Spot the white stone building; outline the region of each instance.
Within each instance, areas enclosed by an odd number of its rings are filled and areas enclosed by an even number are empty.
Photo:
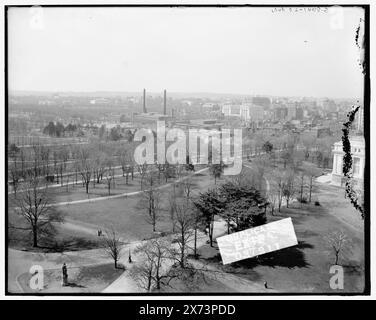
[[[243,104],[226,104],[222,106],[222,112],[224,116],[228,116],[239,117],[241,120],[246,121],[256,121],[254,122],[262,121],[264,117],[264,108],[261,106],[256,105],[249,103],[245,103]]]
[[[365,140],[363,136],[352,136],[350,138],[352,161],[352,170],[354,179],[361,188],[362,188],[364,180],[365,156]],[[332,180],[332,184],[340,186],[344,185],[343,164],[343,154],[344,156],[342,140],[335,143],[332,151],[333,155],[333,163]]]

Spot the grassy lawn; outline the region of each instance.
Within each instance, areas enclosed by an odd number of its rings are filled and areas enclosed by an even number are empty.
[[[88,233],[84,234],[78,230],[74,230],[62,227],[62,225],[58,223],[54,224],[52,230],[50,230],[51,234],[47,234],[40,237],[37,248],[32,247],[32,234],[29,230],[25,230],[28,226],[23,219],[18,215],[14,213],[10,215],[10,226],[8,229],[8,245],[12,248],[25,251],[42,252],[58,252],[93,249],[103,246],[96,236],[94,232],[92,234]]]
[[[155,236],[152,231],[152,226],[146,222],[146,216],[148,214],[138,207],[141,198],[140,194],[129,197],[102,201],[91,203],[77,204],[70,206],[62,206],[55,209],[64,214],[67,218],[78,221],[92,224],[104,229],[112,227],[126,239],[130,241],[147,239]],[[209,176],[207,171],[191,177],[194,188],[192,193],[196,193],[209,189],[207,188],[215,187],[214,183],[214,179]],[[163,210],[160,214],[160,219],[158,219],[156,227],[157,231],[167,233],[171,231],[172,227],[167,210]],[[163,189],[162,203],[164,208],[168,208],[168,197],[172,186]],[[217,181],[217,185],[223,182],[225,177]]]
[[[51,203],[66,202],[71,201],[81,200],[120,194],[133,192],[141,190],[140,183],[140,178],[137,176],[135,176],[133,182],[130,177],[127,185],[124,177],[119,177],[115,179],[115,189],[111,183],[110,195],[108,192],[108,186],[106,181],[104,178],[98,185],[96,182],[95,186],[91,181],[89,188],[89,192],[87,195],[85,187],[81,183],[69,185],[50,187],[48,193],[50,198],[49,201]],[[10,206],[17,206],[17,204],[14,200],[14,194],[9,194],[8,197]]]
[[[339,262],[344,267],[344,290],[340,292],[362,292],[364,287],[364,253],[362,233],[357,232],[345,224],[340,222],[335,216],[328,212],[334,208],[327,207],[325,201],[322,206],[306,205],[302,207],[296,202],[289,208],[283,208],[281,213],[275,216],[268,216],[268,222],[274,221],[288,217],[292,218],[299,245],[277,251],[254,258],[247,259],[224,266],[222,264],[218,248],[211,248],[207,245],[200,248],[200,252],[202,260],[215,266],[218,270],[236,274],[245,281],[250,280],[261,286],[265,280],[272,291],[282,292],[339,292],[330,288],[329,283],[331,275],[328,271],[334,262],[334,256],[323,236],[332,230],[342,229],[352,241],[352,246]],[[242,291],[240,284],[237,291]],[[243,285],[243,290],[248,291]],[[346,209],[351,210],[351,206]]]
[[[79,226],[88,224],[92,232],[81,232],[79,228],[72,230],[72,228],[63,228],[64,225],[56,224],[54,235],[41,238],[40,243],[40,248],[35,249],[31,247],[31,235],[30,231],[19,229],[27,227],[23,218],[16,214],[11,206],[8,211],[9,224],[18,228],[9,228],[10,247],[22,250],[45,251],[59,251],[89,249],[98,247],[99,245],[96,235],[96,230],[100,228],[103,230],[113,227],[123,238],[130,241],[146,239],[156,236],[152,231],[152,226],[146,222],[146,212],[139,207],[141,195],[135,195],[127,197],[96,202],[53,207],[50,210],[57,212],[68,221]],[[76,186],[70,186],[67,194],[65,187],[61,188],[51,188],[55,193],[55,201],[64,201],[75,200],[87,195],[84,192],[84,188]],[[206,171],[193,176],[192,175],[193,193],[197,193],[215,187],[213,178]],[[129,180],[129,186],[125,186],[125,182],[123,178],[119,178],[117,184],[116,192],[119,193],[136,191],[140,191],[140,185],[139,178],[135,177],[134,181]],[[157,232],[170,232],[172,227],[167,210],[161,212],[160,218],[157,223]],[[163,189],[163,206],[167,208],[169,194],[171,191],[172,185]],[[223,183],[227,178],[223,177],[217,180],[217,185]],[[100,190],[98,184],[95,189],[91,189],[91,192]],[[103,192],[107,192],[104,185],[101,186]],[[90,197],[96,197],[92,192]],[[171,178],[169,182],[173,182]]]
[[[18,282],[25,293],[76,293],[99,292],[103,290],[123,273],[124,269],[115,269],[112,263],[104,264],[88,266],[68,268],[68,286],[62,286],[62,273],[61,269],[50,269],[44,271],[44,288],[41,290],[31,289],[29,284],[32,276],[30,273],[23,273],[18,278]]]

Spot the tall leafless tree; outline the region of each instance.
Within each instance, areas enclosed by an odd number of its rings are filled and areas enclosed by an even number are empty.
[[[48,190],[47,185],[43,184],[41,177],[36,177],[32,175],[28,177],[23,184],[23,188],[20,191],[15,199],[15,202],[20,215],[26,220],[31,229],[33,241],[33,247],[38,247],[38,240],[42,231],[49,226],[52,221],[61,221],[58,215],[50,214],[48,205],[49,201]]]
[[[325,239],[327,243],[331,250],[334,254],[335,259],[333,263],[338,266],[339,258],[344,255],[345,251],[349,249],[351,246],[351,242],[350,240],[344,231],[340,230],[336,230],[328,233],[325,237]]]
[[[151,292],[154,288],[158,290],[161,289],[161,284],[168,284],[174,276],[170,271],[170,267],[165,265],[170,259],[170,248],[171,244],[165,240],[161,239],[153,239],[144,243],[135,249],[134,253],[140,255],[141,262],[132,268],[130,271],[131,276],[135,279],[142,288],[149,292]]]
[[[115,268],[118,268],[118,263],[123,253],[123,246],[124,244],[119,236],[116,232],[112,226],[109,230],[105,231],[103,241],[103,245],[105,252],[109,257],[113,259]]]

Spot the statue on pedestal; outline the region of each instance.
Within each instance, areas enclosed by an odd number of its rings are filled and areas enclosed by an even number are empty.
[[[66,263],[64,263],[62,269],[63,277],[62,286],[67,286],[68,284],[68,276]]]

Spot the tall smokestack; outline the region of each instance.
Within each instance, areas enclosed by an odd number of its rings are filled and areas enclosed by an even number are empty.
[[[164,105],[163,114],[166,115],[167,115],[166,104],[166,90],[164,90]]]
[[[147,113],[146,106],[146,89],[143,89],[143,113]]]

